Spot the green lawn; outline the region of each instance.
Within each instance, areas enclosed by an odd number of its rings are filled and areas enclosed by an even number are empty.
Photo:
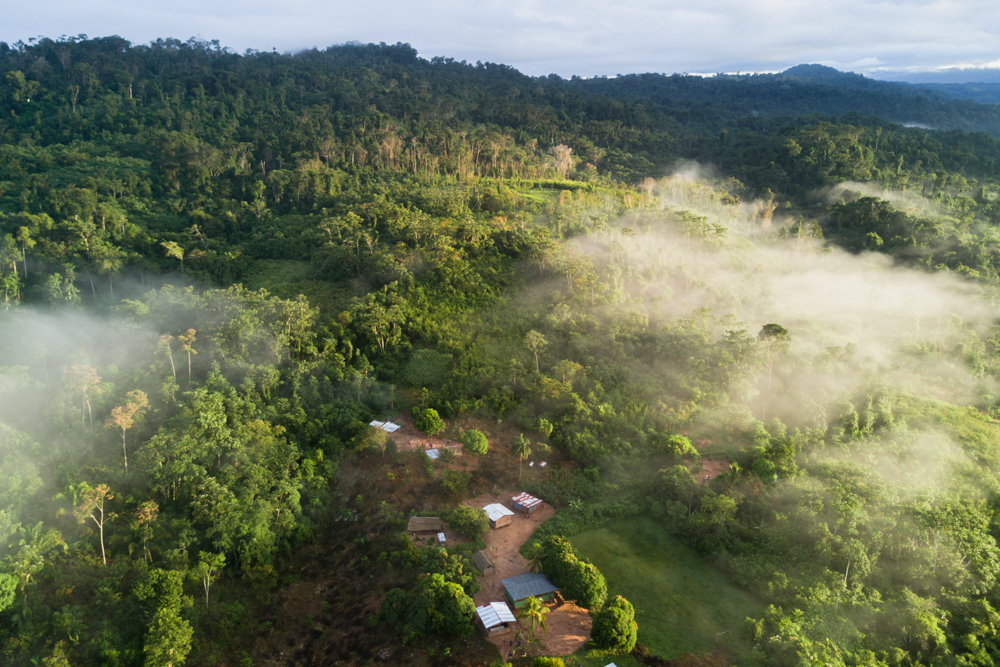
[[[642,517],[598,530],[585,532],[571,538],[572,545],[598,567],[606,579],[609,595],[621,594],[635,606],[638,625],[638,643],[646,646],[653,654],[669,659],[685,653],[714,650],[717,641],[728,646],[738,654],[742,653],[741,630],[745,617],[762,617],[763,605],[747,592],[734,586],[717,570],[704,562],[698,554],[671,536],[652,519]]]

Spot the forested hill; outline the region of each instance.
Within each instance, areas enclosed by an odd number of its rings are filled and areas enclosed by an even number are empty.
[[[503,665],[495,647],[473,631],[474,597],[482,585],[471,560],[490,524],[480,506],[526,490],[555,510],[522,551],[594,615],[596,655],[579,656],[585,664],[654,664],[695,650],[704,664],[900,667],[1000,664],[1000,140],[987,132],[929,131],[895,122],[991,129],[996,110],[808,67],[775,76],[530,78],[507,66],[420,58],[409,45],[345,45],[293,54],[229,52],[214,42],[162,40],[146,45],[85,37],[0,46],[0,663],[17,667],[346,664]],[[654,574],[697,561],[704,577],[740,589],[746,614],[717,628],[718,596],[664,609],[669,579],[598,570],[570,540],[598,527],[636,547],[627,560]],[[448,526],[447,544],[400,534],[412,515],[440,517]],[[369,425],[388,418],[405,425],[393,435]],[[443,448],[435,461],[417,450],[433,440]],[[539,650],[531,631],[518,651]]]
[[[971,132],[986,132],[1000,137],[1000,111],[996,107],[950,96],[923,87],[880,81],[818,65],[799,65],[779,74],[718,75],[713,77],[682,75],[641,74],[583,80],[573,79],[569,87],[602,95],[666,106],[682,103],[694,105],[711,105],[731,118],[737,116],[793,117],[813,113],[837,114],[858,113],[867,116],[875,116],[897,123],[915,123],[942,130],[959,129]]]

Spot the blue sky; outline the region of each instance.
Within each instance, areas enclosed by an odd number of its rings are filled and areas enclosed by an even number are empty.
[[[412,44],[423,57],[446,56],[460,60],[502,62],[531,75],[557,74],[587,76],[637,72],[692,73],[778,71],[799,63],[818,63],[879,78],[913,80],[949,76],[956,80],[976,81],[996,78],[1000,65],[1000,3],[975,0],[886,2],[801,0],[709,0],[689,1],[621,0],[616,2],[589,0],[438,0],[432,3],[421,0],[295,0],[273,1],[173,0],[169,2],[141,0],[38,0],[5,7],[0,39],[11,43],[32,37],[86,34],[92,37],[116,34],[139,44],[160,37],[215,39],[240,52],[250,48],[285,52],[352,41]]]

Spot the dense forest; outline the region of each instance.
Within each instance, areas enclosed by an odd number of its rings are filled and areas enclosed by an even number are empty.
[[[292,54],[229,51],[215,42],[160,40],[147,45],[82,36],[0,46],[0,662],[13,665],[504,664],[495,647],[472,632],[472,596],[480,587],[470,556],[488,528],[458,503],[483,493],[519,485],[557,510],[522,551],[594,615],[594,645],[624,664],[667,664],[643,646],[643,614],[570,545],[575,534],[639,517],[653,521],[761,607],[718,641],[718,665],[994,665],[1000,658],[1000,172],[1000,108],[807,66],[772,76],[629,75],[596,79],[531,78],[503,65],[420,58],[409,45],[344,45]],[[404,450],[368,423],[412,410],[418,428],[462,440],[479,463],[462,472]],[[409,515],[440,514],[470,541],[452,549],[418,548],[400,536]],[[524,463],[534,450],[552,463],[544,474]],[[306,611],[294,601],[307,588],[322,598]],[[705,480],[708,460],[725,468]]]

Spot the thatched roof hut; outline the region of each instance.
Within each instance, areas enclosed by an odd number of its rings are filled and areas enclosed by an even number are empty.
[[[407,526],[407,531],[412,533],[431,532],[438,532],[444,530],[444,522],[438,517],[411,517]]]

